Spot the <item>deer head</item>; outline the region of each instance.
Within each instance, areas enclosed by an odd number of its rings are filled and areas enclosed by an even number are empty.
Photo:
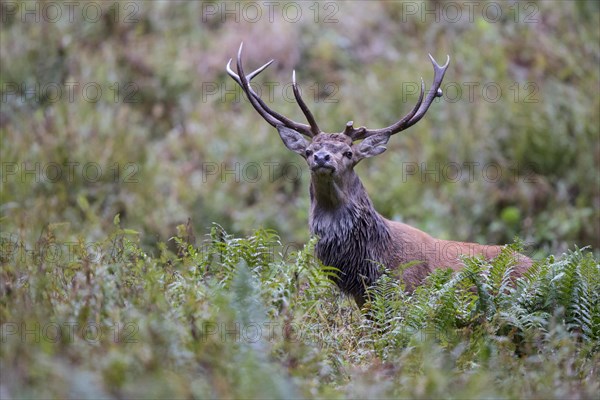
[[[286,147],[306,159],[314,177],[341,179],[362,159],[378,155],[385,151],[387,142],[391,136],[410,127],[419,121],[425,114],[435,98],[443,95],[440,86],[449,63],[449,55],[445,65],[441,66],[429,54],[434,70],[434,78],[432,86],[425,98],[425,85],[422,77],[420,95],[416,104],[408,114],[395,123],[385,128],[377,129],[369,129],[365,127],[354,128],[352,120],[348,122],[341,133],[325,133],[320,130],[313,115],[302,98],[296,83],[295,70],[292,74],[293,92],[296,100],[307,120],[309,125],[296,122],[269,108],[250,86],[250,81],[269,66],[274,60],[269,61],[261,67],[247,75],[244,72],[242,61],[243,42],[239,48],[237,59],[237,73],[231,69],[231,58],[227,65],[227,72],[242,88],[248,99],[255,109],[266,121],[277,129],[282,140]]]

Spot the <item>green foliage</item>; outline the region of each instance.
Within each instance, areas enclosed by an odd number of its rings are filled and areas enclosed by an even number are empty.
[[[532,346],[531,341],[548,342],[548,333],[558,325],[593,354],[598,351],[600,327],[597,323],[599,318],[600,265],[590,253],[577,249],[566,254],[557,262],[552,258],[537,263],[523,276],[514,281],[512,276],[515,252],[519,251],[519,243],[507,247],[490,263],[481,259],[467,259],[465,268],[452,276],[450,270],[436,270],[427,280],[427,284],[418,288],[412,296],[403,295],[399,284],[384,274],[370,291],[372,298],[367,305],[368,329],[377,329],[384,334],[375,340],[374,347],[390,350],[389,334],[398,339],[397,332],[424,330],[434,333],[442,343],[455,344],[465,339],[463,333],[480,340],[497,340],[514,339],[515,351],[524,351],[523,347]],[[419,315],[411,315],[408,319],[405,310],[411,310]]]
[[[174,249],[161,243],[159,252],[154,255],[141,251],[139,233],[120,227],[120,218],[115,217],[112,232],[94,248],[74,242],[71,257],[21,258],[8,238],[3,241],[0,312],[2,388],[14,397],[77,397],[82,398],[147,396],[178,397],[439,397],[589,397],[600,389],[598,375],[600,356],[600,264],[588,250],[578,248],[560,257],[538,261],[526,275],[513,282],[509,276],[519,244],[510,245],[495,260],[465,259],[466,268],[454,275],[448,270],[436,270],[416,292],[407,295],[398,279],[385,273],[369,291],[369,300],[362,313],[335,289],[331,278],[337,271],[322,266],[313,256],[314,239],[299,251],[288,254],[274,231],[261,229],[246,238],[234,237],[215,224],[204,240],[196,241],[190,224],[178,226]],[[61,226],[49,226],[39,242],[58,243],[62,239]]]

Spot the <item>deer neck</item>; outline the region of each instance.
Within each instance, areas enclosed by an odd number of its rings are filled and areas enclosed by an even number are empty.
[[[351,231],[357,225],[366,225],[387,229],[383,218],[376,211],[358,175],[351,171],[348,175],[340,178],[327,175],[312,175],[310,189],[311,209],[309,222],[312,233],[322,236],[333,231],[339,233]]]
[[[339,177],[328,175],[319,175],[313,174],[311,178],[310,191],[311,205],[313,210],[324,211],[334,211],[339,208],[347,206],[351,206],[355,203],[360,202],[363,197],[368,197],[364,188],[358,177],[354,172],[345,177]]]
[[[315,248],[316,255],[323,264],[337,268],[340,272],[336,282],[343,291],[352,295],[360,305],[364,302],[364,287],[372,284],[378,279],[380,263],[386,265],[391,261],[386,255],[391,247],[391,232],[384,218],[378,214],[357,175],[353,171],[341,181],[333,178],[313,175],[310,188],[311,208],[309,223],[311,233],[319,238]]]

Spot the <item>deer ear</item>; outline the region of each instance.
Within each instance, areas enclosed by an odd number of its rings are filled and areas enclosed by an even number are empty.
[[[292,129],[288,128],[284,126],[277,126],[277,129],[282,140],[285,145],[288,149],[305,157],[305,149],[309,146],[309,142],[303,135],[296,131]]]
[[[358,144],[357,149],[359,159],[371,157],[378,155],[384,152],[386,149],[385,145],[386,145],[391,135],[385,134],[379,134],[372,136],[368,137]]]

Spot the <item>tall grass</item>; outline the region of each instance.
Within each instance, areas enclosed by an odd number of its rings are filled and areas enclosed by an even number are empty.
[[[454,276],[443,269],[430,276],[426,284],[409,296],[398,281],[385,273],[371,291],[364,315],[332,286],[331,269],[324,268],[312,257],[312,244],[286,257],[282,253],[284,248],[275,232],[260,230],[245,238],[233,237],[216,225],[206,238],[190,244],[189,229],[181,225],[175,253],[162,244],[160,252],[152,256],[141,249],[139,235],[116,224],[111,233],[92,251],[82,246],[73,258],[57,257],[33,264],[14,251],[3,261],[0,311],[2,334],[2,389],[13,397],[265,397],[430,397],[592,398],[599,388],[600,265],[588,250],[574,250],[556,259],[551,257],[538,262],[528,275],[509,285],[511,247],[490,263],[470,258],[466,269]],[[39,240],[47,246],[61,236],[51,230]]]

